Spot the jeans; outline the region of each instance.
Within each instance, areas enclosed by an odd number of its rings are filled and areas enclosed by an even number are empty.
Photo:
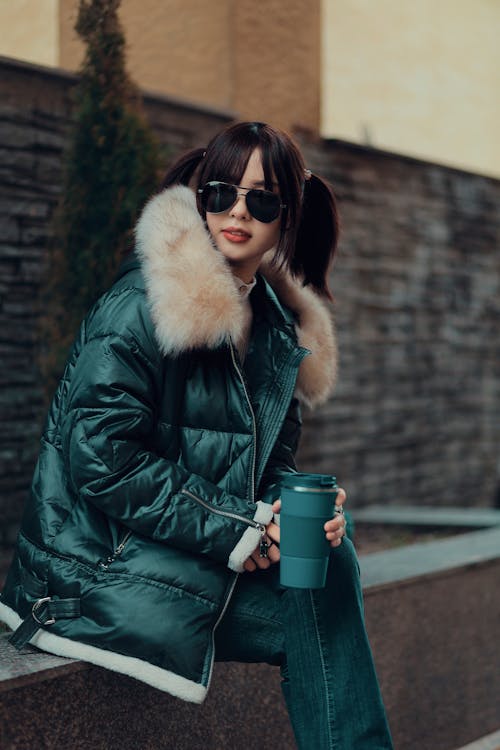
[[[351,541],[345,538],[340,546],[331,550],[325,589],[286,589],[279,586],[279,564],[272,565],[270,569],[240,575],[227,610],[215,633],[216,661],[263,662],[280,666],[282,681],[281,685],[299,750],[389,750],[393,748],[364,622],[362,595],[356,554]]]

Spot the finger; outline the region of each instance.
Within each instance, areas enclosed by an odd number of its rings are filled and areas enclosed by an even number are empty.
[[[324,530],[328,532],[332,532],[345,527],[345,520],[344,516],[340,515],[336,515],[333,519],[328,520],[324,525]]]
[[[279,544],[280,542],[280,527],[272,522],[267,525],[266,530],[267,536],[273,541]]]
[[[279,548],[276,544],[272,542],[269,547],[268,550],[268,557],[271,562],[274,563],[278,562],[280,559],[280,552]]]
[[[243,568],[248,572],[254,572],[257,568],[256,564],[255,563],[252,558],[248,558],[244,563]]]
[[[343,524],[339,527],[335,529],[326,532],[326,537],[329,542],[334,546],[338,546],[341,542],[344,536],[346,536],[346,525],[344,520]]]
[[[277,499],[272,505],[273,512],[275,513],[279,513],[281,509],[281,499]]]
[[[339,488],[337,494],[335,501],[335,504],[341,506],[345,503],[347,496],[345,491],[343,488]]]
[[[335,539],[330,542],[330,546],[335,548],[336,547],[340,546],[342,542],[342,538],[338,539]]]
[[[260,557],[258,552],[257,552],[252,555],[252,558],[258,569],[264,569],[269,568],[271,563],[267,557]]]
[[[327,538],[330,539],[341,537],[345,535],[346,531],[346,522],[344,517],[340,517],[328,522],[324,526]]]
[[[346,535],[345,534],[345,528],[343,528],[337,530],[333,532],[328,532],[326,533],[326,537],[329,541],[332,540],[341,538]]]

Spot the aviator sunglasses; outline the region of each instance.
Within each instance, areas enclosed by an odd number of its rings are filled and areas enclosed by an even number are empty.
[[[282,209],[286,208],[286,204],[281,204],[280,196],[270,191],[259,189],[249,189],[219,181],[211,181],[198,191],[201,197],[201,205],[205,212],[215,214],[226,212],[234,206],[240,195],[245,197],[247,208],[252,217],[260,222],[269,223],[277,219]],[[238,190],[247,190],[246,195]]]

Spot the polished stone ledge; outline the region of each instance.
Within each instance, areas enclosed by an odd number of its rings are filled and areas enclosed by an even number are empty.
[[[353,511],[355,522],[361,524],[392,525],[415,527],[450,528],[476,529],[496,526],[500,526],[500,510],[493,508],[473,508],[424,506],[371,505]]]
[[[475,739],[497,730],[500,725],[500,674],[497,642],[500,602],[497,594],[500,571],[500,527],[360,556],[367,627],[397,750],[453,750]],[[242,745],[251,750],[273,745],[274,750],[290,750],[295,746],[281,692],[279,670],[264,664],[217,663],[210,695],[202,706],[188,704],[123,675],[119,675],[97,667],[43,653],[30,646],[18,654],[3,635],[0,639],[0,747],[4,750],[16,750],[20,747],[70,747],[79,750],[119,747],[123,750],[190,750],[194,747],[216,750]],[[473,745],[466,750],[498,750],[494,744]],[[40,715],[51,721],[40,724]]]
[[[360,556],[361,577],[364,593],[373,588],[388,585],[393,586],[398,583],[425,577],[434,577],[456,569],[477,566],[500,557],[500,526],[488,529],[466,533],[434,541],[418,543],[384,551],[371,553]]]
[[[467,745],[457,749],[458,750],[500,750],[500,730],[479,739]]]
[[[26,645],[21,651],[16,650],[8,641],[9,633],[1,633],[0,638],[0,693],[16,689],[36,682],[59,677],[78,671],[86,669],[88,665],[82,661],[64,658],[43,652],[30,645]]]

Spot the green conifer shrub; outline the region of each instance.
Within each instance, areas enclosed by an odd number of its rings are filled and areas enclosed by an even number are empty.
[[[69,348],[81,321],[92,304],[110,284],[124,255],[131,245],[133,226],[144,203],[156,187],[159,167],[160,150],[141,112],[139,92],[128,77],[125,66],[125,39],[118,17],[119,0],[81,0],[75,29],[86,45],[86,51],[75,93],[75,124],[66,157],[62,193],[55,215],[45,291],[41,363],[46,382],[46,396],[50,395],[60,377]]]

